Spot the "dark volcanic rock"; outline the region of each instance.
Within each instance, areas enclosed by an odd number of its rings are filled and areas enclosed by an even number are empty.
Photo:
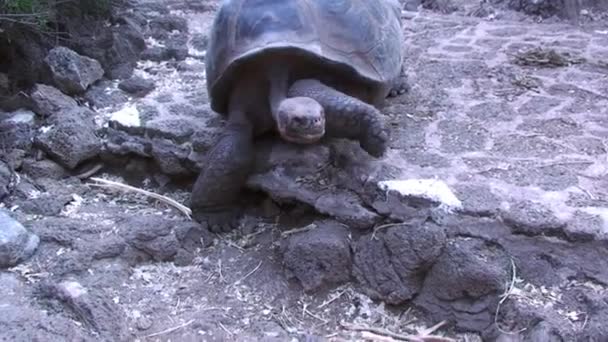
[[[45,159],[39,161],[31,158],[28,158],[23,161],[22,170],[24,172],[29,176],[34,179],[45,178],[57,179],[61,179],[69,175],[65,168],[51,160]]]
[[[23,227],[23,225],[11,217],[4,209],[0,209],[0,268],[12,267],[25,260],[30,258],[34,253],[38,246],[40,240],[39,237],[31,233]]]
[[[0,340],[5,341],[40,341],[44,340],[53,341],[69,340],[70,341],[82,341],[87,340],[87,333],[77,326],[71,318],[58,316],[54,315],[55,311],[51,310],[46,310],[32,305],[32,301],[25,296],[30,290],[26,288],[25,284],[19,280],[17,276],[11,273],[4,272],[0,274]]]
[[[74,33],[75,39],[69,42],[68,46],[82,55],[85,55],[98,61],[102,66],[105,71],[105,75],[110,79],[123,78],[127,78],[131,76],[140,54],[145,48],[146,44],[143,36],[142,25],[142,21],[138,19],[136,13],[125,13],[115,17],[111,26],[107,26],[105,22],[100,21],[96,22],[92,22],[85,19],[85,16],[75,18],[70,24],[70,30]]]
[[[480,239],[470,238],[455,238],[449,239],[442,254],[426,276],[421,292],[414,302],[417,306],[422,308],[435,320],[453,320],[458,328],[476,331],[486,331],[493,323],[496,308],[501,294],[503,294],[511,276],[511,266],[508,255],[500,248]]]
[[[441,254],[446,243],[446,236],[443,227],[429,223],[421,225],[408,225],[402,224],[379,229],[375,234],[362,236],[354,245],[354,275],[365,291],[371,298],[385,301],[391,304],[400,304],[411,299],[420,292],[425,276]]]
[[[48,305],[60,304],[64,308],[79,322],[92,331],[99,335],[104,340],[121,341],[127,339],[128,333],[125,314],[121,308],[113,302],[112,297],[101,288],[96,288],[92,287],[86,288],[76,281],[66,280],[59,283],[46,282],[39,286],[37,293],[38,297],[43,300],[48,301]]]
[[[33,198],[28,198],[24,200],[19,200],[14,203],[19,205],[21,210],[26,213],[30,214],[48,216],[55,216],[59,215],[66,205],[72,200],[72,196],[67,194],[45,193]]]
[[[181,33],[188,33],[188,24],[186,19],[182,17],[173,15],[163,15],[150,20],[149,24],[149,29],[152,36],[156,39],[166,40],[170,36],[172,32],[177,31]]]
[[[102,80],[90,86],[84,96],[88,104],[96,108],[115,108],[129,101],[129,95],[122,90],[113,86],[112,82],[108,80]]]
[[[25,151],[29,151],[31,147],[34,132],[35,114],[28,110],[23,109],[10,113],[4,113],[0,112],[0,149],[7,152],[17,148]]]
[[[177,253],[180,246],[174,231],[174,227],[184,224],[188,222],[170,220],[159,216],[143,216],[141,217],[134,217],[129,219],[124,222],[127,243],[158,261],[168,261],[173,259]]]
[[[101,149],[102,143],[101,139],[97,136],[95,123],[93,119],[95,113],[84,107],[77,107],[69,111],[49,117],[46,122],[47,126],[43,128],[35,139],[35,144],[52,158],[65,167],[72,170],[82,162],[93,157],[97,156]]]
[[[267,193],[277,202],[297,200],[313,207],[322,214],[326,214],[351,227],[359,229],[366,229],[371,227],[380,220],[379,215],[366,207],[358,194],[348,189],[337,187],[327,187],[328,182],[318,170],[328,167],[332,162],[329,147],[320,144],[309,146],[293,146],[280,141],[275,141],[269,144],[265,143],[258,143],[257,150],[255,173],[247,180],[247,186],[255,190],[261,190]]]
[[[89,57],[83,56],[68,48],[59,46],[50,50],[45,60],[51,71],[56,86],[65,93],[70,94],[77,94],[85,92],[89,85],[102,78],[104,71],[99,62]]]
[[[349,280],[351,275],[351,262],[350,241],[348,228],[334,221],[321,221],[315,223],[316,227],[311,230],[294,234],[286,239],[282,247],[283,251],[283,262],[292,277],[297,278],[302,285],[305,291],[315,291],[327,285],[338,284]]]
[[[14,182],[15,178],[16,178],[13,170],[10,165],[0,159],[0,201],[10,194],[11,187],[11,183]]]
[[[138,96],[144,96],[150,92],[156,87],[153,81],[137,76],[133,76],[126,80],[121,82],[118,86],[120,89],[128,93]]]
[[[42,84],[36,84],[32,89],[30,96],[33,104],[34,110],[37,114],[43,117],[48,117],[58,113],[60,114],[64,112],[72,110],[78,106],[77,102],[54,87]]]

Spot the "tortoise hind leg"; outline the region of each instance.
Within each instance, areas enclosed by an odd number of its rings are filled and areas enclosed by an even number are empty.
[[[333,137],[350,139],[359,141],[361,147],[372,156],[381,157],[387,149],[389,134],[381,114],[377,108],[354,97],[350,96],[313,79],[304,79],[295,82],[288,91],[288,97],[302,96],[314,99],[324,108],[326,119],[326,134]]]
[[[231,109],[229,116],[229,121],[224,131],[208,154],[204,165],[193,187],[191,195],[191,207],[194,219],[199,222],[206,223],[209,229],[214,232],[226,232],[236,228],[242,212],[238,199],[241,188],[245,184],[253,163],[253,128],[244,111]]]

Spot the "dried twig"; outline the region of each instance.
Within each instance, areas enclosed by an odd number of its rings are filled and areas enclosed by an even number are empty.
[[[254,273],[261,267],[262,263],[262,261],[260,261],[256,267],[251,271],[244,276],[233,283],[233,287],[234,286],[239,284],[250,276]]]
[[[373,231],[370,239],[374,240],[378,239],[376,237],[376,234],[379,230],[397,226],[405,224],[403,223],[388,223],[390,224],[386,224],[375,227]]]
[[[504,334],[508,335],[517,334],[527,330],[525,327],[517,331],[509,332],[501,328],[499,324],[498,325],[498,320],[499,312],[503,303],[512,295],[515,287],[516,275],[516,267],[512,258],[511,260],[512,272],[512,276],[510,284],[497,305],[494,319],[494,323],[499,331]]]
[[[86,179],[90,177],[96,173],[103,168],[104,165],[100,163],[99,163],[90,169],[75,176],[77,178],[82,180]]]
[[[231,336],[232,336],[235,334],[229,330],[220,322],[218,322],[218,323],[222,329],[226,332]]]
[[[313,223],[303,227],[294,229],[287,231],[281,233],[281,236],[284,237],[302,232],[304,232],[317,228],[317,225]]]
[[[128,191],[138,193],[158,200],[175,208],[184,214],[190,219],[192,214],[191,209],[172,199],[168,197],[145,190],[141,189],[128,185],[104,179],[100,178],[93,177],[89,179],[97,182],[102,184],[90,183],[88,184],[92,186],[103,187],[112,189]]]
[[[327,320],[311,312],[307,309],[308,305],[307,304],[303,304],[303,313],[304,313],[324,323],[325,324],[329,323],[328,322]]]
[[[144,336],[147,338],[161,335],[169,333],[185,327],[186,327],[194,322],[194,319],[191,320],[178,326],[174,327],[155,333],[148,335]]]
[[[324,302],[317,307],[319,309],[320,309],[328,305],[336,300],[342,296],[346,291],[347,290],[344,290],[342,291],[327,301]]]
[[[366,332],[382,336],[404,341],[415,342],[456,342],[453,339],[445,337],[433,335],[428,335],[436,330],[446,322],[444,320],[438,324],[422,332],[417,335],[407,335],[395,333],[381,328],[371,327],[367,327],[341,322],[340,323],[341,326],[348,330]]]

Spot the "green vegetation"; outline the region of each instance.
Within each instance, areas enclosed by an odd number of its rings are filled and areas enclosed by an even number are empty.
[[[8,22],[19,23],[38,26],[45,26],[51,14],[49,3],[56,1],[46,0],[0,0],[0,22]]]
[[[44,27],[50,22],[57,22],[64,18],[72,18],[76,16],[80,16],[96,18],[108,18],[115,1],[111,0],[0,0],[0,25],[4,22],[18,23],[40,27]]]

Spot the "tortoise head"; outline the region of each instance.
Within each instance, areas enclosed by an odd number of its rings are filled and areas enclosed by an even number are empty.
[[[314,143],[321,139],[325,133],[325,113],[323,108],[318,102],[311,98],[305,97],[293,97],[282,100],[278,108],[277,123],[280,135],[286,140],[292,142],[302,144],[309,144]]]

